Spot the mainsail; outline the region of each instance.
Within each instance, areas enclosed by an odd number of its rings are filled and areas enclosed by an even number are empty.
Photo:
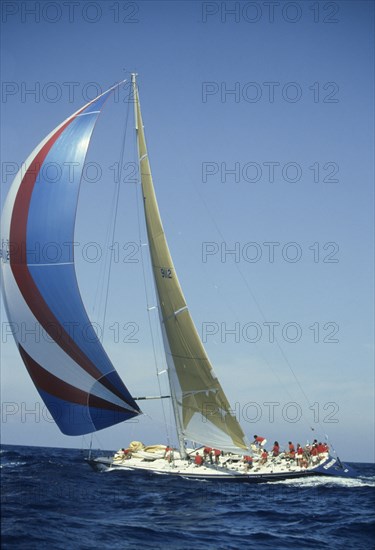
[[[37,389],[61,431],[68,435],[80,435],[102,429],[140,414],[140,409],[119,377],[96,335],[84,308],[77,282],[74,263],[74,230],[77,202],[83,167],[92,132],[101,109],[114,88],[112,88],[76,112],[56,128],[34,149],[13,181],[4,206],[2,224],[2,255],[3,293],[8,316],[19,352]],[[55,169],[52,181],[51,170]],[[57,167],[59,178],[55,177]]]
[[[232,412],[228,401],[211,365],[190,314],[175,270],[166,239],[155,194],[146,145],[137,87],[133,76],[133,86],[140,169],[147,231],[153,272],[159,305],[160,318],[167,361],[170,386],[181,450],[183,446],[182,440],[186,439],[228,451],[236,451],[247,448],[241,426]]]

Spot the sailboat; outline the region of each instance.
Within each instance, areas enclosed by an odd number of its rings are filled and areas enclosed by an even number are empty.
[[[105,103],[116,88],[117,84],[77,111],[58,126],[34,149],[13,181],[4,206],[2,221],[2,255],[3,295],[9,322],[15,327],[22,325],[33,330],[38,325],[48,336],[48,342],[22,339],[18,331],[14,329],[14,337],[20,355],[40,395],[63,434],[76,436],[94,432],[143,414],[137,402],[119,376],[94,331],[86,335],[90,322],[79,291],[72,248],[76,213],[82,171],[94,126]],[[193,479],[257,482],[315,475],[351,476],[352,470],[326,449],[303,463],[281,453],[275,457],[259,446],[249,444],[209,360],[193,321],[176,273],[164,231],[153,184],[144,131],[136,75],[132,73],[131,82],[134,104],[136,133],[144,216],[158,312],[166,361],[170,395],[172,405],[179,448],[174,449],[160,445],[146,446],[136,443],[112,456],[89,457],[88,461],[95,470],[139,471]],[[67,171],[73,162],[80,167],[67,177],[67,173],[51,185],[46,179],[43,166],[51,162],[57,163]],[[50,243],[56,243],[61,253],[57,257],[42,253]]]

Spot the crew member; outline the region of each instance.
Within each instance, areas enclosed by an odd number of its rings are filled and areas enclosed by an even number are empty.
[[[261,464],[265,464],[266,463],[268,458],[268,454],[266,450],[263,450],[262,454],[261,455]]]
[[[196,466],[202,466],[203,462],[203,457],[197,452],[195,456],[195,457],[194,461]]]
[[[277,457],[279,455],[280,451],[279,445],[278,441],[275,441],[274,444],[272,451],[272,453],[273,457]]]
[[[299,443],[297,445],[297,456],[296,461],[297,459],[297,465],[302,466],[303,456],[303,449]]]
[[[217,449],[214,449],[215,464],[218,465],[219,465],[219,459],[221,455],[221,451]]]
[[[295,449],[294,445],[290,440],[288,443],[289,453],[288,451],[287,455],[290,458],[294,459],[295,457]]]
[[[264,437],[256,435],[254,435],[254,439],[253,443],[259,446],[259,447],[263,447],[265,445],[266,441],[266,439]]]
[[[243,458],[244,461],[246,465],[246,469],[248,470],[252,468],[253,466],[253,458],[251,456],[245,455]]]

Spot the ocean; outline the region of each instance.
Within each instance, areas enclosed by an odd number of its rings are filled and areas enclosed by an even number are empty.
[[[359,474],[359,479],[334,479],[315,477],[305,479],[253,485],[171,479],[135,472],[113,472],[95,473],[84,461],[83,452],[73,449],[48,448],[2,445],[1,450],[2,508],[2,548],[63,550],[70,549],[183,549],[196,548],[208,550],[266,549],[317,548],[367,550],[375,547],[374,491],[375,483],[375,464],[351,464]]]

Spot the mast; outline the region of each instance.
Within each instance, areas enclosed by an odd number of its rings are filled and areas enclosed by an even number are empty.
[[[137,139],[137,145],[139,168],[141,175],[142,173],[141,164],[143,160],[147,158],[147,153],[144,135],[144,130],[140,110],[140,106],[136,81],[136,73],[132,73],[131,78],[134,102],[135,127]],[[175,393],[173,390],[173,382],[170,375],[171,372],[168,363],[168,359],[166,356],[167,362],[167,369],[169,385],[171,390],[171,399],[179,445],[180,454],[181,458],[186,458],[187,456],[181,420]],[[156,291],[156,297],[157,295],[159,321],[161,326],[164,348],[169,345],[168,344],[163,327],[163,320],[161,314],[158,292]],[[145,207],[145,196],[143,179],[141,176],[141,180],[143,199],[143,205],[149,242],[150,242],[149,229],[147,222],[147,215]],[[140,131],[141,133],[142,141],[140,143]],[[142,142],[144,145],[144,151],[141,145]]]
[[[245,442],[245,437],[241,427],[233,412],[209,360],[191,316],[172,260],[162,223],[154,188],[146,144],[135,75],[133,73],[132,82],[134,95],[135,119],[144,211],[152,269],[158,304],[159,317],[168,369],[168,375],[181,455],[186,456],[184,441],[190,440],[231,452],[242,452],[248,448]]]

